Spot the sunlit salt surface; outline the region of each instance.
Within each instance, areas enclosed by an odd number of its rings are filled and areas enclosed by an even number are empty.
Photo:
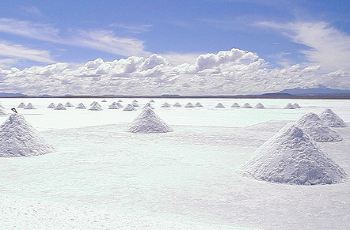
[[[36,109],[29,110],[17,109],[31,125],[40,131],[40,136],[55,149],[53,153],[32,157],[0,158],[0,221],[2,229],[44,229],[48,226],[52,229],[240,229],[290,229],[349,229],[350,209],[350,183],[348,179],[344,182],[330,185],[314,185],[310,186],[277,184],[242,176],[241,168],[254,157],[255,150],[281,129],[288,122],[297,120],[308,112],[320,113],[329,107],[347,123],[347,127],[334,129],[344,138],[339,142],[317,143],[321,150],[349,174],[350,170],[350,102],[345,100],[313,100],[225,99],[153,99],[136,99],[139,106],[136,111],[124,111],[120,109],[108,109],[109,105],[120,100],[123,107],[132,103],[134,99],[109,98],[103,103],[101,98],[85,99],[27,99],[1,99],[0,103],[4,106],[7,113],[12,113],[9,108],[16,107],[23,101],[27,105],[30,101]],[[157,114],[172,128],[173,132],[157,134],[136,134],[128,132],[129,123],[135,119],[149,101]],[[103,111],[91,111],[87,109],[68,108],[64,110],[55,110],[46,108],[51,102],[64,104],[68,101],[74,105],[82,103],[88,107],[95,100],[102,106]],[[266,109],[230,108],[234,103],[255,105],[262,102]],[[201,103],[203,107],[186,108],[180,107],[160,108],[166,102],[172,105],[178,102],[182,105]],[[299,103],[301,109],[283,109],[287,103]],[[226,108],[215,109],[217,103],[222,103]],[[4,122],[8,116],[0,116],[0,122]]]

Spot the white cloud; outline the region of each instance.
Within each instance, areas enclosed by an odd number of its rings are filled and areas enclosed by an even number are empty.
[[[36,62],[47,63],[53,63],[54,61],[51,56],[49,52],[45,50],[32,49],[21,45],[0,41],[0,56],[10,58],[18,59],[22,59]]]
[[[302,50],[302,52],[310,63],[320,65],[322,70],[329,71],[336,71],[340,69],[349,71],[350,67],[348,61],[350,58],[350,35],[342,32],[325,22],[299,22],[285,23],[265,22],[261,22],[257,25],[270,28],[280,31],[285,35],[289,37],[293,42],[303,44],[309,48]]]
[[[69,94],[86,94],[103,95],[107,94],[142,95],[176,94],[187,95],[201,95],[246,94],[272,92],[295,87],[315,87],[322,85],[338,88],[350,88],[349,72],[341,71],[320,75],[319,66],[307,66],[295,65],[284,68],[272,68],[261,58],[257,54],[237,49],[226,51],[221,51],[217,53],[199,55],[194,63],[186,63],[177,65],[170,62],[160,55],[151,55],[147,57],[133,56],[127,58],[107,62],[99,59],[76,65],[64,63],[58,63],[41,67],[32,67],[21,70],[17,69],[0,69],[1,88],[13,92],[20,92],[33,95],[44,94],[60,95]]]
[[[67,35],[62,36],[62,31],[50,25],[12,19],[6,18],[0,18],[0,32],[12,34],[38,40],[43,41],[72,46],[83,47],[123,56],[138,55],[147,55],[149,54],[145,49],[143,41],[135,38],[117,36],[113,31],[96,29],[84,30],[70,30]]]

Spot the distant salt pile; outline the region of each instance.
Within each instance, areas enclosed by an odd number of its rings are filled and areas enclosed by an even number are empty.
[[[18,108],[24,108],[26,106],[25,103],[21,102],[17,107]]]
[[[131,124],[129,128],[129,132],[136,133],[162,133],[171,132],[172,130],[160,117],[156,115],[154,111],[149,107],[145,107],[141,113]]]
[[[346,127],[346,125],[344,121],[336,114],[330,109],[327,109],[321,113],[319,117],[324,123],[330,127]]]
[[[294,103],[293,106],[295,108],[301,108],[299,104],[298,103]]]
[[[65,107],[74,107],[74,105],[69,102],[68,101],[65,105]]]
[[[198,101],[195,105],[195,107],[198,107],[199,108],[204,106],[200,103]]]
[[[252,108],[252,107],[249,103],[245,103],[242,107],[243,108]]]
[[[85,105],[83,103],[79,103],[76,107],[76,109],[86,109]]]
[[[151,103],[146,103],[144,107],[142,108],[150,107],[148,108],[154,109],[154,108]]]
[[[149,101],[152,103],[156,102],[152,99]]]
[[[33,103],[29,103],[23,108],[26,109],[35,109],[35,107],[31,104]]]
[[[94,111],[99,111],[103,110],[100,104],[96,102],[97,103],[95,103],[91,106],[90,106],[89,110]]]
[[[0,157],[10,157],[29,156],[33,156],[40,155],[52,152],[53,148],[49,145],[40,137],[38,132],[26,121],[22,115],[15,113],[10,115],[8,119],[0,126]]]
[[[124,111],[135,111],[136,110],[134,106],[132,104],[128,104],[123,110]]]
[[[104,99],[100,102],[108,102],[106,101],[108,100]]]
[[[310,136],[301,129],[294,125],[287,125],[271,138],[256,150],[256,157],[243,168],[243,174],[257,179],[271,182],[301,185],[332,184],[341,182],[345,179],[346,175],[345,171],[328,157],[325,153],[324,154]]]
[[[119,107],[117,102],[114,102],[110,105],[109,105],[108,109],[118,109],[121,107]]]
[[[119,108],[123,108],[123,105],[119,102],[117,102],[117,105]]]
[[[118,101],[119,102],[123,102],[120,98]]]
[[[234,104],[230,107],[235,108],[239,108],[241,106],[237,103],[232,103]]]
[[[161,107],[164,108],[168,108],[172,106],[168,103],[166,102],[162,104]]]
[[[295,109],[294,105],[290,103],[289,103],[283,108],[286,109]]]
[[[259,104],[256,104],[255,108],[258,109],[264,109],[265,108],[263,104],[261,103],[257,103]]]
[[[136,99],[131,102],[135,103],[133,102],[137,103],[138,101]]]
[[[317,114],[313,113],[308,113],[296,122],[296,125],[301,128],[316,141],[319,142],[334,142],[341,141],[342,137],[336,132],[324,124]]]
[[[64,106],[62,103],[58,103],[56,107],[55,106],[54,110],[66,110],[65,104]]]
[[[186,104],[185,107],[186,108],[194,108],[194,105],[190,102]]]
[[[182,105],[178,102],[177,102],[172,106],[175,107],[182,107]]]
[[[98,104],[98,102],[94,101],[89,105],[92,106],[95,104]]]
[[[134,100],[132,103],[133,107],[139,107],[137,100]]]
[[[50,103],[48,107],[48,108],[53,109],[57,106],[53,103]]]
[[[218,103],[215,107],[216,108],[225,108],[225,107],[222,103]]]
[[[0,116],[5,115],[7,115],[6,111],[2,108],[0,108]]]

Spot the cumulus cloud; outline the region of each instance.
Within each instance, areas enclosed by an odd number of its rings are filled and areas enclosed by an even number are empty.
[[[306,57],[309,62],[320,65],[323,70],[328,71],[336,71],[340,69],[350,71],[350,67],[348,63],[350,56],[350,35],[342,32],[328,23],[322,21],[318,22],[304,22],[301,21],[297,22],[287,23],[265,22],[259,22],[258,25],[263,27],[275,29],[279,31],[289,38],[294,42],[307,46],[308,48],[301,51]]]
[[[40,67],[36,66],[23,69],[0,69],[0,88],[4,89],[9,92],[20,92],[32,95],[48,94],[55,95],[63,95],[67,94],[84,95],[90,94],[97,95],[154,95],[169,94],[192,95],[216,95],[249,94],[280,91],[286,88],[303,87],[316,87],[320,85],[330,86],[336,88],[350,88],[349,73],[345,71],[333,72],[326,74],[320,75],[319,66],[307,66],[295,65],[283,68],[272,68],[264,60],[254,53],[237,49],[232,50],[215,53],[199,55],[193,63],[185,63],[176,65],[170,62],[164,56],[154,54],[145,57],[135,56],[112,61],[106,61],[99,59],[80,64],[58,63]]]

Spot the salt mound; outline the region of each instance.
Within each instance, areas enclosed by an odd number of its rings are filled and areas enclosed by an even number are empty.
[[[153,99],[149,101],[152,103],[155,102]]]
[[[299,104],[298,103],[294,103],[293,106],[295,108],[301,108]]]
[[[346,127],[346,125],[344,121],[336,114],[330,109],[326,109],[325,111],[320,114],[320,119],[327,125],[331,127]]]
[[[53,109],[56,110],[66,110],[66,107],[61,103],[57,104],[57,106]]]
[[[332,142],[341,141],[342,137],[337,133],[333,130],[324,124],[317,114],[313,113],[308,113],[296,122],[296,125],[301,128],[316,141],[319,142]]]
[[[48,107],[48,108],[52,108],[51,109],[56,107],[57,106],[53,103],[50,103]]]
[[[83,103],[79,103],[76,107],[76,109],[86,109],[85,105]]]
[[[133,107],[139,107],[138,103],[135,99],[132,103]]]
[[[136,100],[131,101],[134,103],[135,103],[139,102]]]
[[[134,106],[132,104],[128,104],[123,110],[124,111],[135,111],[136,110]]]
[[[256,157],[243,168],[243,174],[246,175],[251,176],[256,179],[261,180],[278,183],[283,183],[301,185],[332,184],[342,182],[346,176],[345,171],[328,157],[317,145],[308,134],[307,134],[301,129],[294,125],[287,125],[271,138],[256,150]]]
[[[252,108],[252,106],[248,103],[246,103],[241,107],[246,108]]]
[[[68,101],[65,105],[65,107],[74,107],[74,105],[69,102]]]
[[[150,104],[152,103],[146,103],[144,107],[142,108],[150,107],[148,108],[154,109],[154,107]]]
[[[108,100],[104,99],[100,102],[108,102],[106,101]]]
[[[195,105],[195,107],[203,107],[201,103],[197,102]]]
[[[140,115],[132,122],[129,128],[129,132],[136,133],[163,133],[170,132],[173,130],[163,121],[162,121],[160,117],[156,115],[154,111],[149,107],[145,107],[147,108],[144,108]]]
[[[0,115],[6,115],[7,114],[4,109],[0,108]]]
[[[164,108],[168,108],[172,106],[168,103],[166,102],[162,104],[161,107]]]
[[[121,103],[117,102],[117,106],[120,108],[123,108],[123,105]]]
[[[123,101],[119,99],[118,102],[123,102]]]
[[[4,109],[5,107],[1,104],[0,103],[0,108]]]
[[[294,105],[290,103],[289,103],[283,108],[288,109],[295,109]]]
[[[255,108],[258,109],[264,109],[265,108],[263,104],[261,103],[257,103],[259,104],[256,104]]]
[[[101,106],[97,103],[97,102],[93,104],[89,109],[89,110],[94,111],[99,111],[103,110]]]
[[[26,109],[35,109],[35,107],[31,104],[33,103],[29,103],[23,108]]]
[[[50,145],[46,144],[44,140],[40,137],[38,132],[29,124],[27,122],[22,115],[15,113],[10,115],[8,119],[0,126],[0,157],[8,157],[29,156],[33,156],[45,154],[53,151],[53,149]]]
[[[190,102],[186,104],[185,107],[186,108],[194,108],[193,104]]]
[[[24,108],[26,106],[25,103],[21,102],[18,106],[17,108]]]
[[[94,101],[89,105],[92,106],[96,104],[98,104],[98,102]]]
[[[222,103],[218,103],[215,107],[216,108],[225,108],[225,107]]]
[[[239,108],[240,107],[238,103],[235,103],[230,107],[235,108]]]
[[[177,102],[172,106],[175,107],[182,107],[180,103],[178,102]]]
[[[111,106],[110,104],[108,108],[111,109],[119,109],[119,107],[117,103],[115,102],[111,104]]]

